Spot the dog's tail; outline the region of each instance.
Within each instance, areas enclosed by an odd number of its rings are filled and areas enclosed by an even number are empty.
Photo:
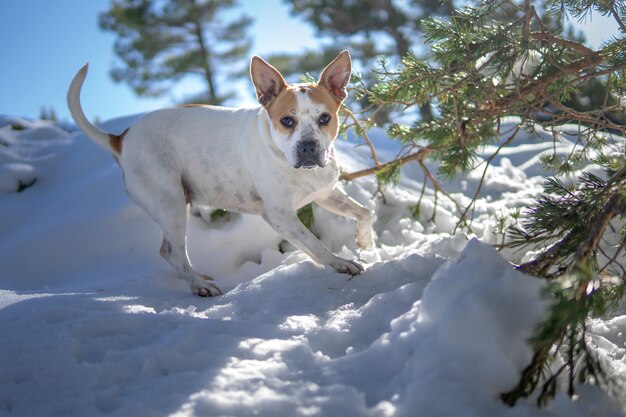
[[[123,137],[126,131],[120,135],[109,134],[99,129],[88,120],[83,111],[80,100],[80,92],[88,71],[88,64],[85,64],[77,73],[74,77],[70,85],[67,96],[68,106],[73,119],[78,127],[98,144],[104,147],[113,153],[117,158],[121,153],[121,146]]]

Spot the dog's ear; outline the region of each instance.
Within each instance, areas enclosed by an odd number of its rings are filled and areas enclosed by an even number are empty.
[[[324,69],[320,77],[318,84],[328,90],[337,100],[342,101],[346,98],[347,94],[346,88],[349,82],[351,73],[351,59],[349,51],[344,50]]]
[[[250,66],[250,72],[251,78],[256,90],[257,98],[260,104],[266,107],[272,102],[287,85],[287,84],[279,71],[261,58],[253,55]]]

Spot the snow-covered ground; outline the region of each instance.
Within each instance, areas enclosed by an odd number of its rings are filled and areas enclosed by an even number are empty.
[[[335,252],[364,261],[366,271],[354,279],[317,265],[282,241],[260,218],[239,215],[210,224],[193,217],[189,229],[191,258],[197,269],[214,276],[226,295],[208,299],[195,297],[158,254],[161,238],[158,227],[126,198],[119,169],[109,155],[79,133],[69,134],[53,124],[0,117],[0,416],[512,416],[621,416],[626,405],[624,398],[612,399],[592,386],[581,386],[576,402],[560,394],[548,409],[537,409],[529,400],[510,409],[499,401],[498,394],[512,388],[532,356],[526,340],[547,311],[540,295],[543,281],[523,276],[509,265],[528,254],[495,251],[489,244],[500,241],[498,218],[531,202],[540,190],[546,173],[539,163],[540,152],[568,152],[572,144],[566,140],[556,144],[542,131],[526,132],[493,161],[476,204],[471,232],[453,232],[459,214],[449,200],[427,188],[418,221],[410,213],[419,198],[423,176],[418,166],[405,166],[401,185],[385,191],[386,202],[372,197],[375,186],[371,177],[343,185],[350,195],[376,211],[377,248],[356,253],[353,222],[316,209],[315,231]],[[626,309],[620,309],[615,317],[590,322],[593,343],[618,381],[626,382]],[[348,171],[368,166],[367,148],[339,139],[337,153]],[[484,171],[483,166],[446,187],[462,205],[469,203]],[[380,131],[371,132],[383,158],[391,158],[398,150]],[[135,120],[134,116],[106,122],[103,128],[118,133]]]

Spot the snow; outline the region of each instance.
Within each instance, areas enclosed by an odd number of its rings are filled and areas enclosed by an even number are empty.
[[[515,89],[515,83],[523,77],[531,76],[540,65],[542,61],[542,55],[547,51],[537,51],[531,50],[525,52],[515,60],[503,84],[505,88],[511,89]],[[502,83],[502,79],[497,73],[499,69],[497,65],[490,62],[494,60],[495,52],[491,52],[478,59],[475,64],[475,69],[482,75],[486,77],[491,77],[494,87]]]
[[[68,133],[52,123],[0,117],[0,416],[460,416],[618,416],[623,414],[626,401],[609,397],[594,386],[581,386],[577,401],[560,394],[549,408],[539,410],[528,400],[509,408],[499,401],[498,394],[512,388],[532,356],[527,341],[548,308],[541,295],[543,281],[517,273],[508,262],[521,260],[527,253],[494,250],[490,245],[502,240],[496,217],[521,208],[540,192],[545,172],[537,155],[544,152],[568,153],[573,142],[565,138],[556,142],[542,129],[527,132],[500,153],[486,172],[482,192],[476,202],[471,232],[454,229],[459,215],[453,203],[440,195],[435,206],[433,189],[427,187],[418,220],[411,217],[412,207],[418,202],[423,178],[420,168],[405,165],[400,186],[385,191],[386,203],[373,197],[374,179],[364,178],[342,186],[354,198],[376,211],[377,248],[363,252],[354,248],[354,223],[316,208],[314,230],[330,248],[344,257],[358,257],[367,267],[362,275],[352,278],[316,264],[284,242],[258,216],[232,215],[229,221],[206,222],[195,216],[189,225],[191,259],[197,269],[215,276],[226,295],[209,299],[195,297],[158,254],[161,236],[157,226],[125,196],[121,173],[111,157],[79,133]],[[626,307],[614,316],[590,321],[591,341],[611,372],[623,383],[626,377]],[[351,141],[338,140],[339,159],[348,171],[369,165],[368,149]],[[455,200],[468,205],[485,168],[482,164],[465,177],[445,185]],[[370,133],[383,160],[392,159],[399,149],[380,131]],[[104,129],[118,134],[139,116],[131,116],[103,123]],[[18,192],[19,185],[35,180],[33,185]],[[486,155],[497,149],[497,143],[483,150]]]

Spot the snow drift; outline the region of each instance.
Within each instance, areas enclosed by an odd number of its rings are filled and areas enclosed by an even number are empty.
[[[315,231],[328,246],[345,257],[358,256],[367,266],[363,274],[354,279],[317,265],[285,243],[259,218],[242,215],[211,223],[193,217],[189,227],[191,258],[198,270],[214,275],[226,295],[206,300],[193,296],[159,255],[160,233],[157,226],[126,198],[118,168],[108,154],[77,133],[71,135],[51,123],[22,121],[17,131],[15,118],[2,118],[0,125],[0,336],[0,415],[15,416],[277,416],[537,416],[619,416],[623,407],[592,386],[582,387],[577,402],[560,395],[550,409],[540,410],[525,401],[510,409],[498,400],[498,394],[512,388],[532,355],[526,342],[548,307],[541,296],[542,282],[516,272],[508,262],[524,255],[506,252],[506,259],[489,245],[499,239],[495,216],[523,206],[540,190],[544,175],[537,154],[556,145],[541,131],[531,132],[496,159],[486,175],[473,226],[475,236],[451,235],[456,221],[453,203],[441,199],[435,207],[432,190],[427,190],[419,219],[411,218],[411,208],[417,203],[422,178],[419,170],[407,165],[401,185],[386,192],[386,202],[371,198],[376,186],[370,178],[343,185],[351,196],[376,211],[377,249],[355,252],[353,222],[316,208]],[[624,310],[614,318],[590,322],[594,344],[620,381],[625,379]],[[348,170],[368,164],[367,150],[349,141],[338,141],[339,159]],[[468,203],[483,172],[482,167],[449,186],[458,202]],[[392,158],[398,149],[379,132],[372,132],[382,157]],[[136,118],[129,117],[105,123],[104,128],[118,134]],[[572,144],[564,140],[557,147],[566,153]]]

